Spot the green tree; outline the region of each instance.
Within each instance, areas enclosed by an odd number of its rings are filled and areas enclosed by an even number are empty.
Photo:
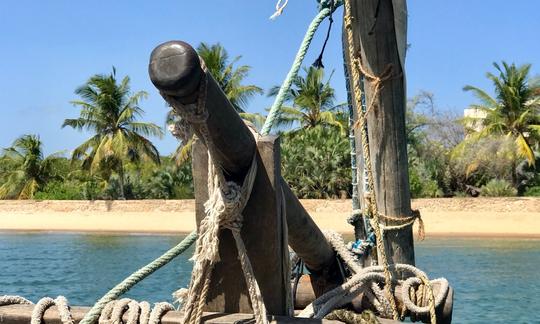
[[[251,67],[246,65],[241,65],[237,67],[235,65],[242,57],[237,55],[231,62],[227,50],[219,43],[211,45],[203,42],[196,48],[199,55],[205,63],[206,67],[212,76],[217,82],[237,112],[248,119],[253,115],[245,113],[248,102],[256,95],[262,94],[263,90],[259,87],[251,84],[247,85],[243,84],[244,80],[249,74]],[[174,154],[177,164],[184,164],[189,158],[191,150],[192,138],[191,136],[185,139],[175,134],[174,125],[180,122],[180,117],[171,110],[167,115],[166,120],[166,125],[173,125],[170,127],[175,137],[179,138],[183,142],[177,148]]]
[[[2,178],[3,183],[0,187],[0,199],[12,198],[19,199],[32,199],[38,190],[47,184],[47,182],[55,177],[53,162],[58,157],[52,154],[44,159],[42,143],[38,135],[25,135],[16,139],[11,147],[4,149],[4,155],[1,159],[9,161],[11,168],[5,172]]]
[[[491,135],[505,135],[514,140],[516,151],[519,157],[525,158],[531,165],[535,164],[533,146],[538,140],[540,133],[540,82],[533,81],[529,78],[530,64],[518,66],[503,61],[501,66],[496,63],[492,63],[499,75],[488,72],[485,76],[493,82],[495,97],[493,97],[483,90],[477,87],[469,85],[464,87],[464,91],[470,91],[479,99],[480,103],[469,106],[486,115],[464,119],[466,124],[482,125],[476,133],[476,137],[485,137]],[[516,185],[515,175],[513,181]]]
[[[242,84],[244,79],[248,76],[251,66],[243,65],[237,67],[233,66],[241,59],[241,56],[237,56],[233,59],[229,61],[229,55],[225,48],[219,43],[211,45],[202,42],[197,48],[198,55],[203,59],[208,70],[220,86],[235,109],[239,112],[244,112],[248,103],[255,95],[263,93],[262,89],[255,85],[246,85]]]
[[[351,183],[350,147],[347,137],[342,136],[336,128],[329,128],[320,125],[312,128],[302,129],[296,132],[284,134],[282,146],[282,173],[296,195],[300,198],[343,198],[349,196]]]
[[[113,172],[118,175],[119,183],[119,197],[124,198],[124,169],[127,162],[138,163],[143,159],[159,164],[160,160],[158,150],[147,137],[152,136],[162,137],[163,133],[161,128],[153,123],[137,121],[144,113],[138,102],[147,97],[147,93],[143,91],[132,93],[130,87],[130,79],[126,76],[119,83],[116,77],[116,71],[113,67],[112,73],[108,75],[97,74],[91,77],[85,84],[74,91],[82,100],[71,101],[73,105],[80,108],[80,114],[78,118],[65,120],[62,127],[68,126],[80,131],[85,130],[95,134],[75,149],[72,154],[72,161],[82,159],[82,167],[93,172],[103,172],[108,180]]]
[[[346,133],[347,123],[346,114],[339,114],[339,109],[345,106],[345,104],[335,104],[335,92],[330,83],[331,76],[324,82],[324,69],[309,67],[308,69],[304,68],[306,75],[305,77],[298,75],[294,80],[290,91],[286,94],[285,101],[293,104],[289,106],[285,105],[281,107],[281,112],[278,117],[276,125],[283,127],[290,127],[296,125],[300,126],[296,129],[305,128],[313,128],[320,125],[337,127],[343,135]],[[276,96],[280,88],[277,86],[270,89],[269,96]]]

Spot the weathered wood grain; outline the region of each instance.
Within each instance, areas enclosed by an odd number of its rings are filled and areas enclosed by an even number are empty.
[[[10,306],[0,306],[0,323],[11,324],[26,324],[30,323],[31,314],[33,307],[32,305],[10,305]],[[203,323],[212,324],[222,324],[253,323],[253,315],[240,313],[232,314],[209,312],[205,312],[202,319]],[[293,317],[279,316],[267,316],[272,324],[286,324],[290,323],[307,324],[339,324],[339,321],[323,320],[309,319]],[[62,324],[59,318],[59,314],[55,305],[45,312],[42,324]],[[161,324],[180,324],[183,316],[182,312],[170,311],[165,314],[161,320]],[[75,323],[79,323],[83,317],[90,309],[90,307],[80,307],[74,306],[71,309]],[[383,319],[379,319],[382,324],[395,324],[400,322]],[[127,320],[127,315],[124,315],[124,320]]]
[[[385,82],[372,110],[369,114],[367,121],[375,189],[379,211],[385,215],[397,217],[410,216],[411,211],[405,126],[405,109],[406,99],[404,69],[401,65],[394,24],[394,16],[392,0],[367,0],[363,1],[352,1],[354,44],[355,48],[360,50],[360,56],[364,67],[371,75],[380,76],[388,65],[392,66],[393,77]],[[387,231],[385,237],[388,262],[393,263],[401,263],[414,264],[414,254],[413,237],[411,227],[400,231]],[[365,82],[366,102],[370,103],[374,94],[369,82]],[[357,147],[361,149],[360,131],[356,132]],[[350,70],[351,58],[346,55],[347,64]],[[362,159],[361,150],[358,150],[358,160]]]
[[[280,173],[279,140],[275,137],[268,136],[260,139],[257,143],[257,157],[258,169],[251,196],[243,212],[244,220],[241,234],[246,246],[248,254],[266,306],[269,313],[277,315],[287,315],[288,290],[289,280],[286,273],[289,266],[288,257],[287,230],[286,223],[281,208],[282,196],[281,192]],[[252,312],[247,291],[234,240],[230,231],[224,229],[220,234],[220,260],[216,265],[212,275],[206,310],[232,313],[241,312],[248,313]],[[195,141],[193,148],[193,165],[196,207],[196,215],[198,225],[205,216],[203,203],[208,199],[207,180],[208,157],[206,148],[201,141]]]

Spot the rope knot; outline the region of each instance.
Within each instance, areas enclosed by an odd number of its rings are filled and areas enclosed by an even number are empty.
[[[281,0],[278,0],[277,4],[276,2],[275,10],[276,10],[274,14],[268,19],[273,20],[274,20],[283,13],[284,10],[288,3],[288,0],[284,0],[286,1]],[[282,4],[282,1],[284,2]]]

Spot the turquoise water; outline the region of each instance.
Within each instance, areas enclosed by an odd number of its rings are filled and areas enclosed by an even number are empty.
[[[0,258],[2,266],[0,278],[0,294],[15,294],[24,296],[34,301],[43,296],[66,295],[73,305],[89,305],[126,276],[180,241],[183,237],[171,236],[55,234],[32,234],[0,234]],[[540,293],[540,240],[482,239],[429,239],[416,245],[417,264],[433,278],[445,276],[455,288],[454,323],[539,323]],[[171,292],[188,284],[191,265],[187,260],[192,251],[161,269],[126,295],[133,299],[155,301],[171,300]]]

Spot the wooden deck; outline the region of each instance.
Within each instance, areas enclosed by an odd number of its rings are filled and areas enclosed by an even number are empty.
[[[34,305],[10,305],[0,307],[0,323],[19,324],[25,324],[30,323],[31,315]],[[253,323],[253,316],[250,314],[231,314],[215,313],[205,312],[203,319],[204,323],[212,324],[245,323]],[[332,324],[342,323],[338,321],[309,319],[293,317],[279,316],[268,316],[272,323],[282,323],[313,324],[317,323]],[[46,311],[43,320],[43,324],[61,324],[56,306],[53,306]],[[181,324],[182,312],[172,311],[165,314],[162,318],[161,323],[166,324]],[[73,306],[71,310],[75,323],[79,323],[90,308],[91,307],[81,307]],[[382,324],[394,324],[400,322],[384,319],[379,319]],[[124,319],[127,320],[127,314]]]

